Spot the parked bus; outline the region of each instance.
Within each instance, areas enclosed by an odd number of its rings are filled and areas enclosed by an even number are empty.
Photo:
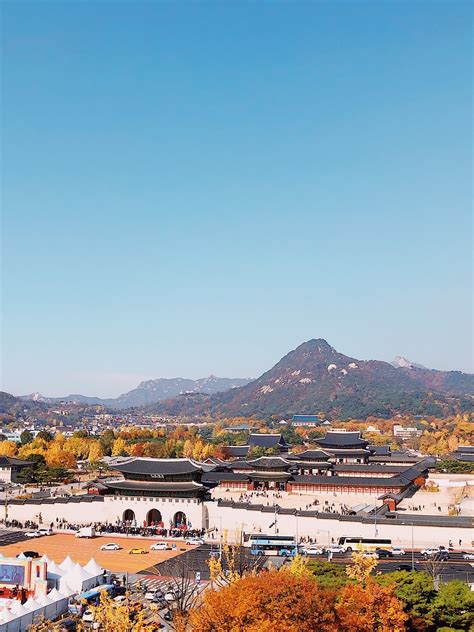
[[[249,545],[251,550],[251,554],[259,556],[266,555],[292,556],[296,554],[297,549],[296,540],[293,536],[267,535],[259,534],[249,535]]]
[[[70,598],[68,604],[68,611],[72,614],[76,614],[81,615],[88,606],[98,604],[100,600],[100,595],[105,591],[112,598],[115,594],[115,586],[112,584],[103,584],[80,594]]]
[[[378,548],[391,550],[392,546],[392,541],[390,539],[363,537],[344,536],[339,538],[338,544],[343,547],[346,552],[359,551],[357,550],[366,551],[373,551]]]

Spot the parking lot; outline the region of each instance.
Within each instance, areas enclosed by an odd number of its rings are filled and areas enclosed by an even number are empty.
[[[156,539],[138,538],[97,537],[89,539],[76,537],[69,534],[57,534],[35,538],[26,538],[22,532],[14,532],[10,533],[2,532],[0,536],[0,552],[5,556],[14,557],[23,551],[29,550],[36,551],[41,555],[46,554],[48,558],[60,564],[68,554],[73,560],[83,564],[87,563],[92,556],[103,567],[114,572],[126,572],[135,573],[155,564],[177,556],[187,549],[183,542],[173,542],[178,545],[176,551],[150,551],[150,546],[158,541]],[[123,548],[117,551],[101,551],[100,547],[110,542],[115,542]],[[139,555],[132,555],[127,552],[133,548],[144,548],[148,553]]]

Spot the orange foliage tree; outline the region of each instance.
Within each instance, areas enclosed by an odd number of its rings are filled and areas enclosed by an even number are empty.
[[[320,590],[314,581],[306,577],[298,577],[289,573],[281,573],[274,570],[256,576],[250,575],[239,580],[218,591],[207,591],[200,607],[191,612],[188,623],[189,628],[196,632],[232,632],[236,630],[246,630],[246,632],[274,632],[275,629],[288,631],[311,632],[315,630],[322,632],[334,632],[338,630],[335,622],[334,605],[334,594]]]
[[[392,586],[382,587],[376,583],[369,577],[364,584],[348,584],[342,589],[335,607],[341,630],[351,630],[351,632],[370,632],[374,631],[387,632],[403,632],[406,628],[406,623],[408,616],[404,611],[402,602],[396,597]]]
[[[181,630],[191,629],[195,632],[233,632],[240,629],[249,632],[273,632],[277,630],[288,632],[360,632],[402,632],[406,630],[407,615],[404,611],[402,602],[394,595],[392,586],[379,586],[370,577],[363,583],[346,585],[340,593],[320,587],[317,582],[305,574],[272,570],[258,575],[248,575],[217,591],[209,590],[204,595],[202,604],[190,613],[187,621],[181,622]]]

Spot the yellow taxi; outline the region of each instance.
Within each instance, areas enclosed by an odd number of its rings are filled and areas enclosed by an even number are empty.
[[[147,554],[148,552],[146,549],[142,548],[133,548],[128,551],[129,554],[138,555],[143,554]]]

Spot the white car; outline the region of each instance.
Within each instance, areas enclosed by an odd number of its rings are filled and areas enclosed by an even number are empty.
[[[83,614],[82,619],[84,622],[93,623],[94,621],[94,613],[92,610],[88,609]]]
[[[344,547],[339,545],[332,545],[326,549],[326,552],[331,552],[332,554],[337,553],[344,553],[345,551]]]
[[[53,534],[51,533],[53,533],[51,528],[40,528],[39,530],[38,528],[38,533],[42,536],[48,536]]]
[[[311,546],[313,547],[307,547],[302,550],[304,554],[309,556],[318,555],[322,555],[326,552],[323,548],[315,546]]]
[[[474,553],[464,553],[463,555],[463,559],[468,560],[474,560]]]
[[[405,550],[399,547],[392,547],[392,552],[394,556],[398,556],[400,555],[402,556],[406,554]]]
[[[448,550],[443,546],[439,546],[437,547],[429,547],[421,551],[421,555],[426,556],[431,556]]]
[[[176,599],[176,595],[172,592],[168,592],[164,595],[164,599],[169,602],[173,601]]]
[[[187,545],[197,545],[195,546],[204,545],[205,543],[205,541],[203,539],[199,538],[191,538],[185,541],[186,546]]]
[[[113,551],[120,550],[121,548],[118,544],[114,543],[107,543],[109,544],[102,545],[100,548],[100,550],[106,551],[113,550]]]
[[[168,543],[164,542],[158,542],[150,546],[150,550],[171,550],[171,548]]]
[[[120,604],[124,603],[127,599],[126,595],[117,595],[113,600],[115,603]]]
[[[29,531],[31,532],[26,532],[25,535],[26,537],[31,538],[41,537],[43,534],[38,531]]]

